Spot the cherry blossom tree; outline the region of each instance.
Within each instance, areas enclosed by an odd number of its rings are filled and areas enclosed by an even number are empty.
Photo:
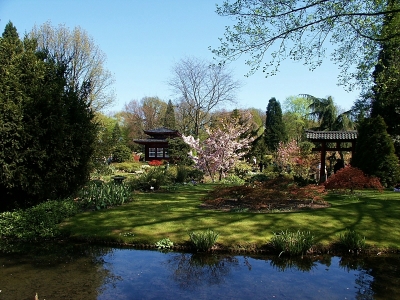
[[[195,162],[195,166],[211,177],[211,178],[214,183],[218,173],[220,181],[241,157],[242,158],[248,151],[254,138],[255,137],[243,137],[243,134],[249,131],[251,124],[249,123],[241,123],[238,118],[227,117],[221,120],[217,127],[210,128],[206,128],[207,138],[203,141],[196,139],[192,136],[183,136],[184,141],[191,146],[194,151],[189,154]]]

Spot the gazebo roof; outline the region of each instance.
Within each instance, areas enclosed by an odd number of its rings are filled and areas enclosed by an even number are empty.
[[[144,130],[145,133],[149,135],[157,135],[161,134],[170,135],[179,135],[179,134],[177,130],[173,130],[165,127],[161,127],[157,128],[149,130]]]
[[[169,142],[165,139],[158,139],[152,138],[154,139],[134,139],[133,141],[136,143],[145,145],[148,144],[156,144],[154,143],[162,144],[166,144]]]
[[[306,130],[306,135],[307,139],[315,141],[349,141],[356,140],[359,133],[355,130],[349,131],[320,131]]]

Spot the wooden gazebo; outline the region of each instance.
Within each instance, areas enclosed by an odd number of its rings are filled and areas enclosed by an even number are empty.
[[[312,149],[312,151],[319,151],[321,154],[320,171],[319,178],[322,183],[325,179],[325,171],[326,151],[351,151],[353,156],[355,149],[357,137],[357,131],[320,131],[306,130],[306,136],[308,140],[312,142],[320,145],[321,146]],[[351,147],[342,147],[341,143],[351,143]],[[334,144],[334,146],[328,145],[326,144]]]
[[[150,130],[144,130],[144,134],[145,133],[151,137],[144,139],[134,139],[133,141],[138,144],[145,145],[145,161],[158,160],[169,160],[168,147],[168,138],[172,138],[181,136],[178,131],[163,127]]]

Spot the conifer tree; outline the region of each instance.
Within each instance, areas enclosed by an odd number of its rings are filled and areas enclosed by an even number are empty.
[[[287,142],[287,135],[285,125],[282,118],[282,112],[280,104],[273,96],[269,101],[267,108],[266,115],[266,126],[264,134],[265,138],[266,146],[270,152],[275,152],[279,145],[279,142]]]
[[[173,104],[172,103],[170,99],[168,102],[167,108],[163,119],[163,126],[170,129],[176,129],[175,113]]]
[[[0,40],[0,125],[0,164],[1,168],[0,177],[0,210],[10,209],[18,207],[27,207],[49,199],[59,199],[72,193],[88,179],[90,170],[90,158],[93,152],[93,145],[96,134],[96,125],[92,122],[93,114],[88,105],[87,98],[90,91],[90,83],[86,83],[78,90],[68,87],[65,77],[67,70],[64,65],[57,65],[43,53],[36,53],[36,41],[28,38],[21,41],[15,27],[9,22]]]
[[[400,157],[400,69],[400,20],[400,13],[387,14],[384,19],[382,36],[389,35],[395,36],[388,40],[384,40],[380,42],[381,47],[378,62],[373,73],[374,81],[371,116],[375,117],[379,115],[382,116],[387,126],[387,131],[394,141],[395,149],[397,156]],[[400,8],[399,0],[390,0],[387,5],[391,9]]]
[[[360,124],[358,130],[358,137],[356,146],[356,150],[353,156],[352,162],[352,166],[360,169],[364,172],[369,175],[378,177],[384,186],[394,186],[400,179],[399,160],[395,154],[393,142],[386,130],[386,125],[382,117],[379,116],[374,118],[365,118]]]

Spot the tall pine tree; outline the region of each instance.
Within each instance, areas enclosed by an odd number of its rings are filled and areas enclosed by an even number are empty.
[[[278,149],[279,142],[287,142],[287,135],[285,125],[282,118],[282,112],[280,104],[273,96],[269,101],[267,108],[266,115],[266,126],[264,134],[265,139],[265,143],[267,148],[270,152],[274,152]]]
[[[378,177],[384,186],[392,186],[398,183],[400,179],[400,175],[399,160],[395,154],[393,143],[391,138],[386,131],[386,125],[382,117],[379,116],[374,118],[367,118],[362,120],[358,129],[358,137],[355,152],[352,159],[352,166],[359,168],[364,172],[369,175]]]
[[[167,108],[163,119],[163,126],[170,129],[175,129],[176,127],[175,114],[174,107],[170,99],[168,102]]]
[[[396,153],[400,158],[400,13],[393,13],[385,16],[381,38],[381,48],[378,62],[373,73],[374,81],[371,116],[375,117],[379,115],[382,116],[387,126],[387,131],[394,141]],[[400,0],[388,0],[388,9],[396,9],[400,7]]]

